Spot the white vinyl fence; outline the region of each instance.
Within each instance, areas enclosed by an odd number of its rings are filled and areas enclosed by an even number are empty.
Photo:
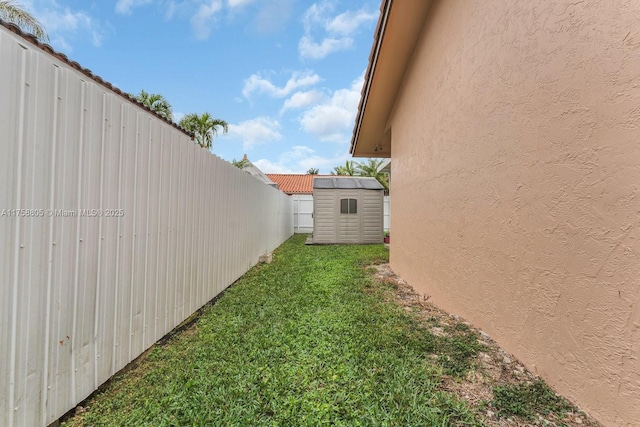
[[[0,426],[48,426],[113,375],[247,271],[263,253],[271,251],[293,234],[292,201],[286,196],[195,145],[186,134],[92,78],[88,72],[48,53],[0,24],[0,250]]]

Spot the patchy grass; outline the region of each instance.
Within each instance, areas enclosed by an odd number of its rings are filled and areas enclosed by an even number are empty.
[[[493,399],[491,403],[500,415],[505,416],[517,416],[527,420],[534,421],[537,414],[548,414],[553,413],[561,415],[572,410],[572,406],[561,397],[560,397],[542,381],[537,378],[535,381],[526,383],[502,385],[494,388],[493,393]]]
[[[103,392],[86,402],[82,412],[62,424],[68,426],[122,426],[245,425],[348,426],[367,425],[406,426],[410,425],[467,426],[483,425],[481,421],[463,400],[440,388],[442,374],[462,376],[471,366],[479,344],[472,330],[457,329],[449,336],[437,336],[420,324],[416,317],[384,299],[390,286],[372,280],[364,266],[387,261],[387,252],[382,245],[354,246],[304,246],[305,236],[295,236],[275,251],[273,264],[257,266],[244,275],[216,304],[206,309],[191,329],[152,349],[136,367],[112,380]]]
[[[475,358],[484,347],[479,340],[479,335],[463,323],[457,323],[452,326],[444,329],[446,336],[439,336],[439,345],[436,351],[438,355],[438,360],[443,367],[446,373],[455,377],[463,377],[474,365]]]
[[[214,305],[206,307],[193,325],[152,348],[133,368],[116,376],[69,419],[63,421],[62,426],[471,426],[526,426],[533,425],[590,427],[599,425],[562,399],[490,339],[456,317],[436,308],[399,278],[385,264],[389,253],[380,245],[356,246],[304,246],[305,236],[294,236],[275,252],[273,264],[256,266],[235,283]]]
[[[558,395],[541,380],[511,355],[503,351],[490,337],[476,330],[462,319],[445,312],[429,302],[429,296],[419,294],[391,270],[387,264],[381,264],[370,269],[379,283],[384,283],[390,291],[385,294],[386,300],[397,305],[443,341],[437,348],[437,360],[443,368],[440,390],[446,391],[465,401],[468,409],[474,412],[484,425],[495,427],[545,426],[552,427],[600,427],[600,424]]]

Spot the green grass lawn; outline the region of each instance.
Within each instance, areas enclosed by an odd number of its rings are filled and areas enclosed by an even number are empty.
[[[480,348],[474,332],[461,326],[446,337],[433,335],[413,316],[384,298],[389,285],[373,282],[364,267],[373,263],[386,262],[388,254],[382,245],[355,246],[304,246],[305,236],[298,235],[283,244],[274,254],[273,264],[256,266],[246,274],[213,305],[207,307],[193,326],[153,349],[130,370],[115,377],[104,390],[85,404],[87,410],[64,422],[66,426],[94,425],[99,426],[341,426],[418,426],[481,425],[481,421],[468,406],[453,395],[438,390],[442,376],[463,376]]]

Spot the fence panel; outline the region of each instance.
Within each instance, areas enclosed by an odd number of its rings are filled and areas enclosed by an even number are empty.
[[[293,204],[290,198],[193,144],[188,135],[129,100],[82,69],[41,49],[19,34],[0,25],[0,197],[0,357],[0,426],[45,426],[53,422],[254,265],[261,254],[269,252],[293,234]]]

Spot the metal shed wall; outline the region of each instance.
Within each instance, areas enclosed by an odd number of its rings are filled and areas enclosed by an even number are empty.
[[[314,224],[313,212],[314,200],[312,194],[294,194],[290,196],[293,201],[294,207],[294,229],[295,233],[309,234],[314,232],[313,226]],[[389,231],[390,227],[390,217],[389,213],[390,201],[390,196],[384,196],[383,201],[383,227],[384,231]]]
[[[313,198],[314,202],[314,219],[313,242],[325,244],[338,243],[366,244],[373,243],[383,243],[383,200],[384,194],[383,190],[357,189],[344,189],[336,188],[332,189],[314,188]],[[339,201],[344,198],[357,199],[357,214],[341,214]]]
[[[41,48],[0,25],[0,261],[0,426],[46,426],[57,419],[253,266],[261,254],[272,250],[293,234],[292,202],[290,198],[195,145],[189,136]]]

